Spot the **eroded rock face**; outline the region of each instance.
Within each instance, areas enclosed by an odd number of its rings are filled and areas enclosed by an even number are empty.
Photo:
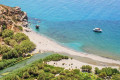
[[[3,27],[1,28],[0,29],[8,28],[14,30],[14,27],[18,26],[27,27],[28,25],[28,20],[27,13],[20,10],[22,9],[19,7],[7,7],[9,6],[0,5],[0,27]]]
[[[21,18],[23,22],[23,26],[26,27],[28,27],[28,19],[27,14],[28,13],[24,12],[24,16]]]

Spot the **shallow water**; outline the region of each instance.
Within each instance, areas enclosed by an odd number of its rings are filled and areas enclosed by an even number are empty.
[[[11,0],[13,1],[7,0],[1,0],[0,3],[3,4],[10,6],[20,6],[22,9],[23,10],[27,12],[30,20],[29,20],[32,24],[30,27],[35,31],[36,31],[39,33],[41,33],[51,38],[52,38],[63,45],[69,47],[78,51],[83,51],[83,52],[95,54],[110,58],[117,59],[119,59],[120,60],[120,28],[120,5],[119,7],[120,0],[74,0],[45,0],[47,1],[41,0],[35,0],[37,1],[31,0]],[[91,30],[95,27],[99,27],[103,29],[103,33],[95,33]],[[37,30],[33,27],[37,24],[41,25],[40,26],[40,30]],[[41,23],[37,22],[40,21],[41,21]]]
[[[120,32],[119,34],[120,26],[119,27],[120,23],[119,21],[73,21],[55,22],[45,21],[45,23],[43,22],[40,23],[41,27],[40,26],[40,30],[37,31],[34,26],[35,26],[35,24],[32,24],[31,27],[33,30],[39,33],[41,33],[49,37],[54,39],[63,45],[69,47],[78,51],[80,51],[88,53],[95,54],[109,58],[118,59],[120,60]],[[92,27],[93,28],[98,25],[101,25],[101,27],[103,30],[103,32],[101,33],[96,33],[92,31]],[[33,22],[31,19],[31,23],[32,22],[34,23],[34,19]],[[116,27],[115,29],[113,28]]]

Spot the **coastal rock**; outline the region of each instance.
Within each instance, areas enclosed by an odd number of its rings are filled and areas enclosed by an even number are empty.
[[[25,11],[24,14],[21,19],[22,19],[23,25],[24,27],[28,27],[28,20],[27,13]]]
[[[26,27],[28,26],[28,20],[27,13],[22,11],[21,12],[21,8],[17,6],[18,7],[12,7],[1,5],[0,6],[0,26],[1,28],[0,29],[9,29],[14,30],[15,28],[15,32],[18,27],[18,30],[16,31],[19,31],[19,27],[17,26]]]

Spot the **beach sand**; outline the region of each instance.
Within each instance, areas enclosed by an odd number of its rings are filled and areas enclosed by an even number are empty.
[[[115,66],[98,66],[86,63],[78,61],[79,60],[71,59],[62,59],[64,60],[57,61],[53,61],[47,62],[47,64],[57,67],[61,67],[67,69],[80,69],[81,71],[81,67],[84,65],[90,65],[92,68],[92,72],[94,72],[96,66],[97,67],[100,69],[104,68],[105,67],[110,67],[119,69],[119,67]]]
[[[119,66],[120,66],[120,61],[106,58],[99,56],[91,54],[81,53],[83,52],[78,52],[69,48],[63,46],[48,38],[33,31],[28,28],[24,28],[23,34],[24,33],[29,37],[32,42],[36,44],[36,49],[32,52],[34,53],[38,53],[49,52],[62,53],[63,55],[63,53],[73,56],[81,57],[83,60],[83,58],[88,61],[87,62],[88,64],[89,60],[98,61],[98,63],[101,62],[101,64],[103,67],[105,63],[106,64],[111,64],[112,65],[113,64]],[[25,31],[28,30],[29,30],[29,32]],[[85,62],[87,61],[83,61]],[[102,64],[103,62],[104,64]]]

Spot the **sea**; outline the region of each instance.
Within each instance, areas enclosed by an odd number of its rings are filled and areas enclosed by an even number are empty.
[[[111,58],[116,60],[120,60],[120,0],[0,0],[0,4],[1,4],[13,7],[17,6],[21,7],[23,11],[27,12],[29,19],[30,24],[29,25],[30,28],[40,34],[45,35],[45,36],[54,40],[62,45],[63,45],[77,51],[83,52],[89,54],[93,54],[101,56],[108,58]],[[101,33],[97,33],[93,32],[93,28],[96,28],[94,27],[98,27],[102,29],[104,31]],[[35,25],[40,25],[40,26],[39,30],[36,30]]]

